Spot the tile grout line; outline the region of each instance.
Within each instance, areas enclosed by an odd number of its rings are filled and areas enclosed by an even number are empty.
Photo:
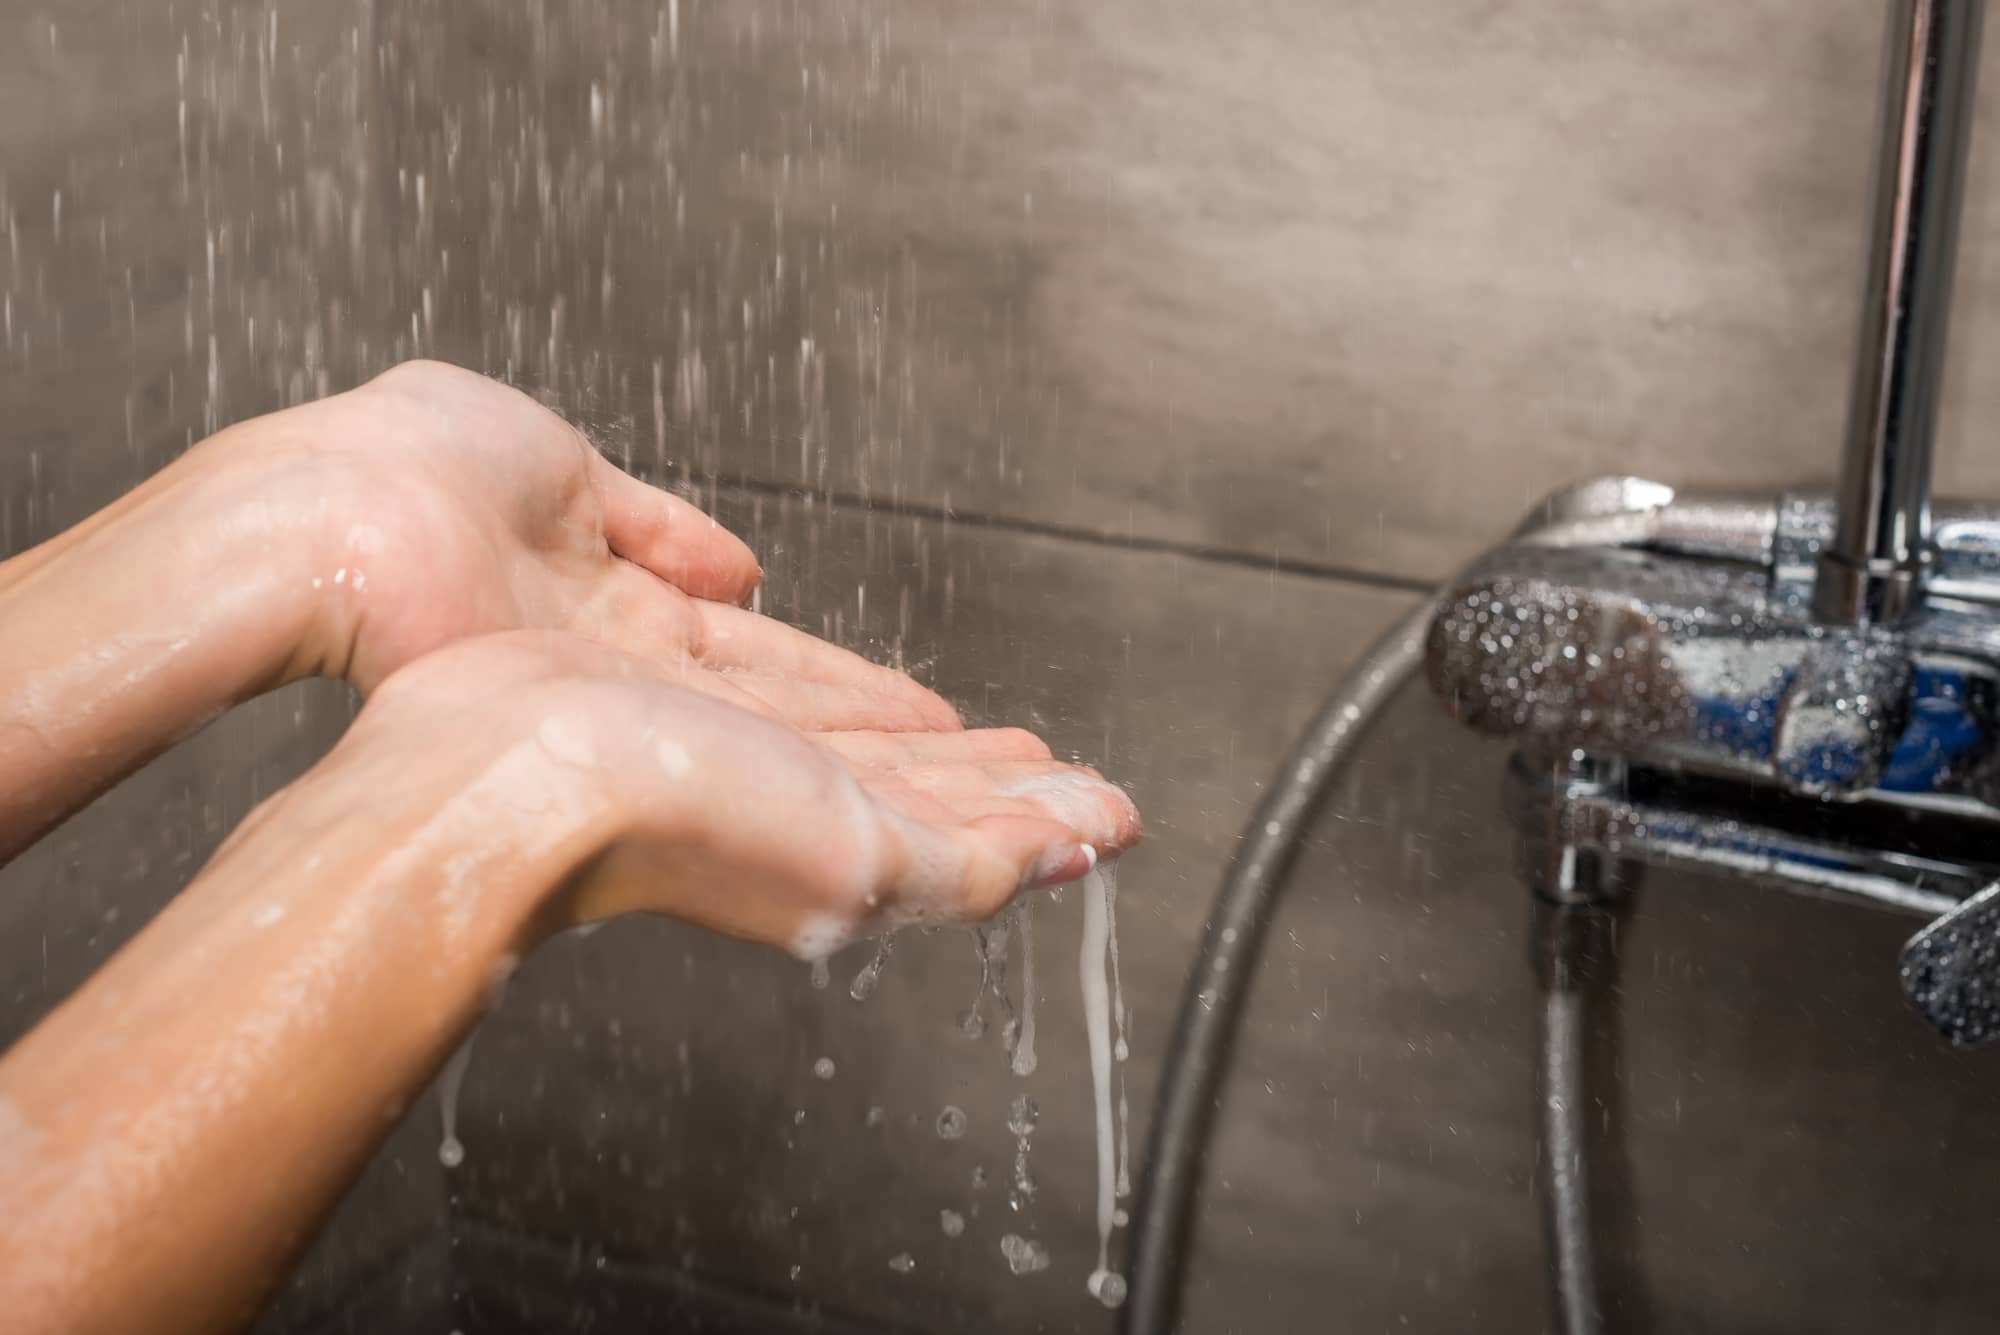
[[[1430,595],[1437,583],[1422,578],[1390,574],[1334,563],[1313,562],[1280,556],[1263,557],[1237,549],[1137,534],[1123,535],[979,511],[961,511],[934,504],[883,499],[865,494],[819,490],[732,474],[691,475],[684,470],[673,470],[682,484],[808,501],[838,508],[1076,542],[1118,550],[1172,555],[1207,563],[1363,586],[1379,590]]]

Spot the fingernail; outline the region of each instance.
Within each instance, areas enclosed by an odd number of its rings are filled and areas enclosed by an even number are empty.
[[[1026,883],[1027,888],[1043,888],[1067,883],[1082,878],[1094,865],[1094,852],[1085,845],[1067,842],[1049,848],[1037,862]]]

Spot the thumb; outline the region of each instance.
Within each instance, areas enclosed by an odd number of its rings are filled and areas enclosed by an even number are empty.
[[[614,554],[641,567],[693,597],[733,603],[745,603],[762,579],[762,572],[750,548],[691,503],[629,475],[594,450],[590,451],[593,480],[601,499],[606,540]]]

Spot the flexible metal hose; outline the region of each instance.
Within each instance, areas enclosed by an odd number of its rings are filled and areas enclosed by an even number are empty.
[[[1591,1103],[1587,1048],[1593,981],[1587,955],[1587,937],[1594,924],[1587,909],[1570,906],[1542,906],[1538,947],[1540,954],[1539,1056],[1536,1091],[1541,1142],[1538,1164],[1543,1182],[1543,1207],[1553,1314],[1559,1335],[1598,1335],[1604,1327],[1590,1200],[1588,1114]]]
[[[1206,1148],[1233,1042],[1277,900],[1311,820],[1387,703],[1420,663],[1437,598],[1417,605],[1370,647],[1339,682],[1278,772],[1255,810],[1209,914],[1177,1017],[1148,1135],[1146,1166],[1135,1207],[1128,1264],[1131,1289],[1118,1326],[1122,1335],[1171,1335],[1177,1317],[1186,1249]],[[1672,489],[1630,478],[1604,478],[1553,495],[1512,541],[1539,546],[1643,546],[1657,541],[1678,522]],[[1738,507],[1762,526],[1774,522],[1767,507]]]
[[[1169,1335],[1176,1319],[1187,1236],[1210,1128],[1242,1007],[1248,994],[1277,895],[1297,857],[1305,831],[1324,796],[1344,770],[1384,706],[1420,661],[1434,606],[1426,599],[1372,646],[1332,692],[1257,806],[1226,880],[1212,907],[1175,1026],[1148,1139],[1147,1169],[1135,1207],[1130,1259],[1130,1293],[1119,1324],[1124,1335]]]

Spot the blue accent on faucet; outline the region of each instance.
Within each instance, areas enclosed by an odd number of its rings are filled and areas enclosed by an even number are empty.
[[[1879,787],[1893,792],[1922,793],[1936,791],[1964,759],[1978,752],[1984,739],[1984,729],[1967,704],[1967,681],[1963,672],[1919,665],[1914,674],[1910,715],[1905,731],[1891,755]]]

